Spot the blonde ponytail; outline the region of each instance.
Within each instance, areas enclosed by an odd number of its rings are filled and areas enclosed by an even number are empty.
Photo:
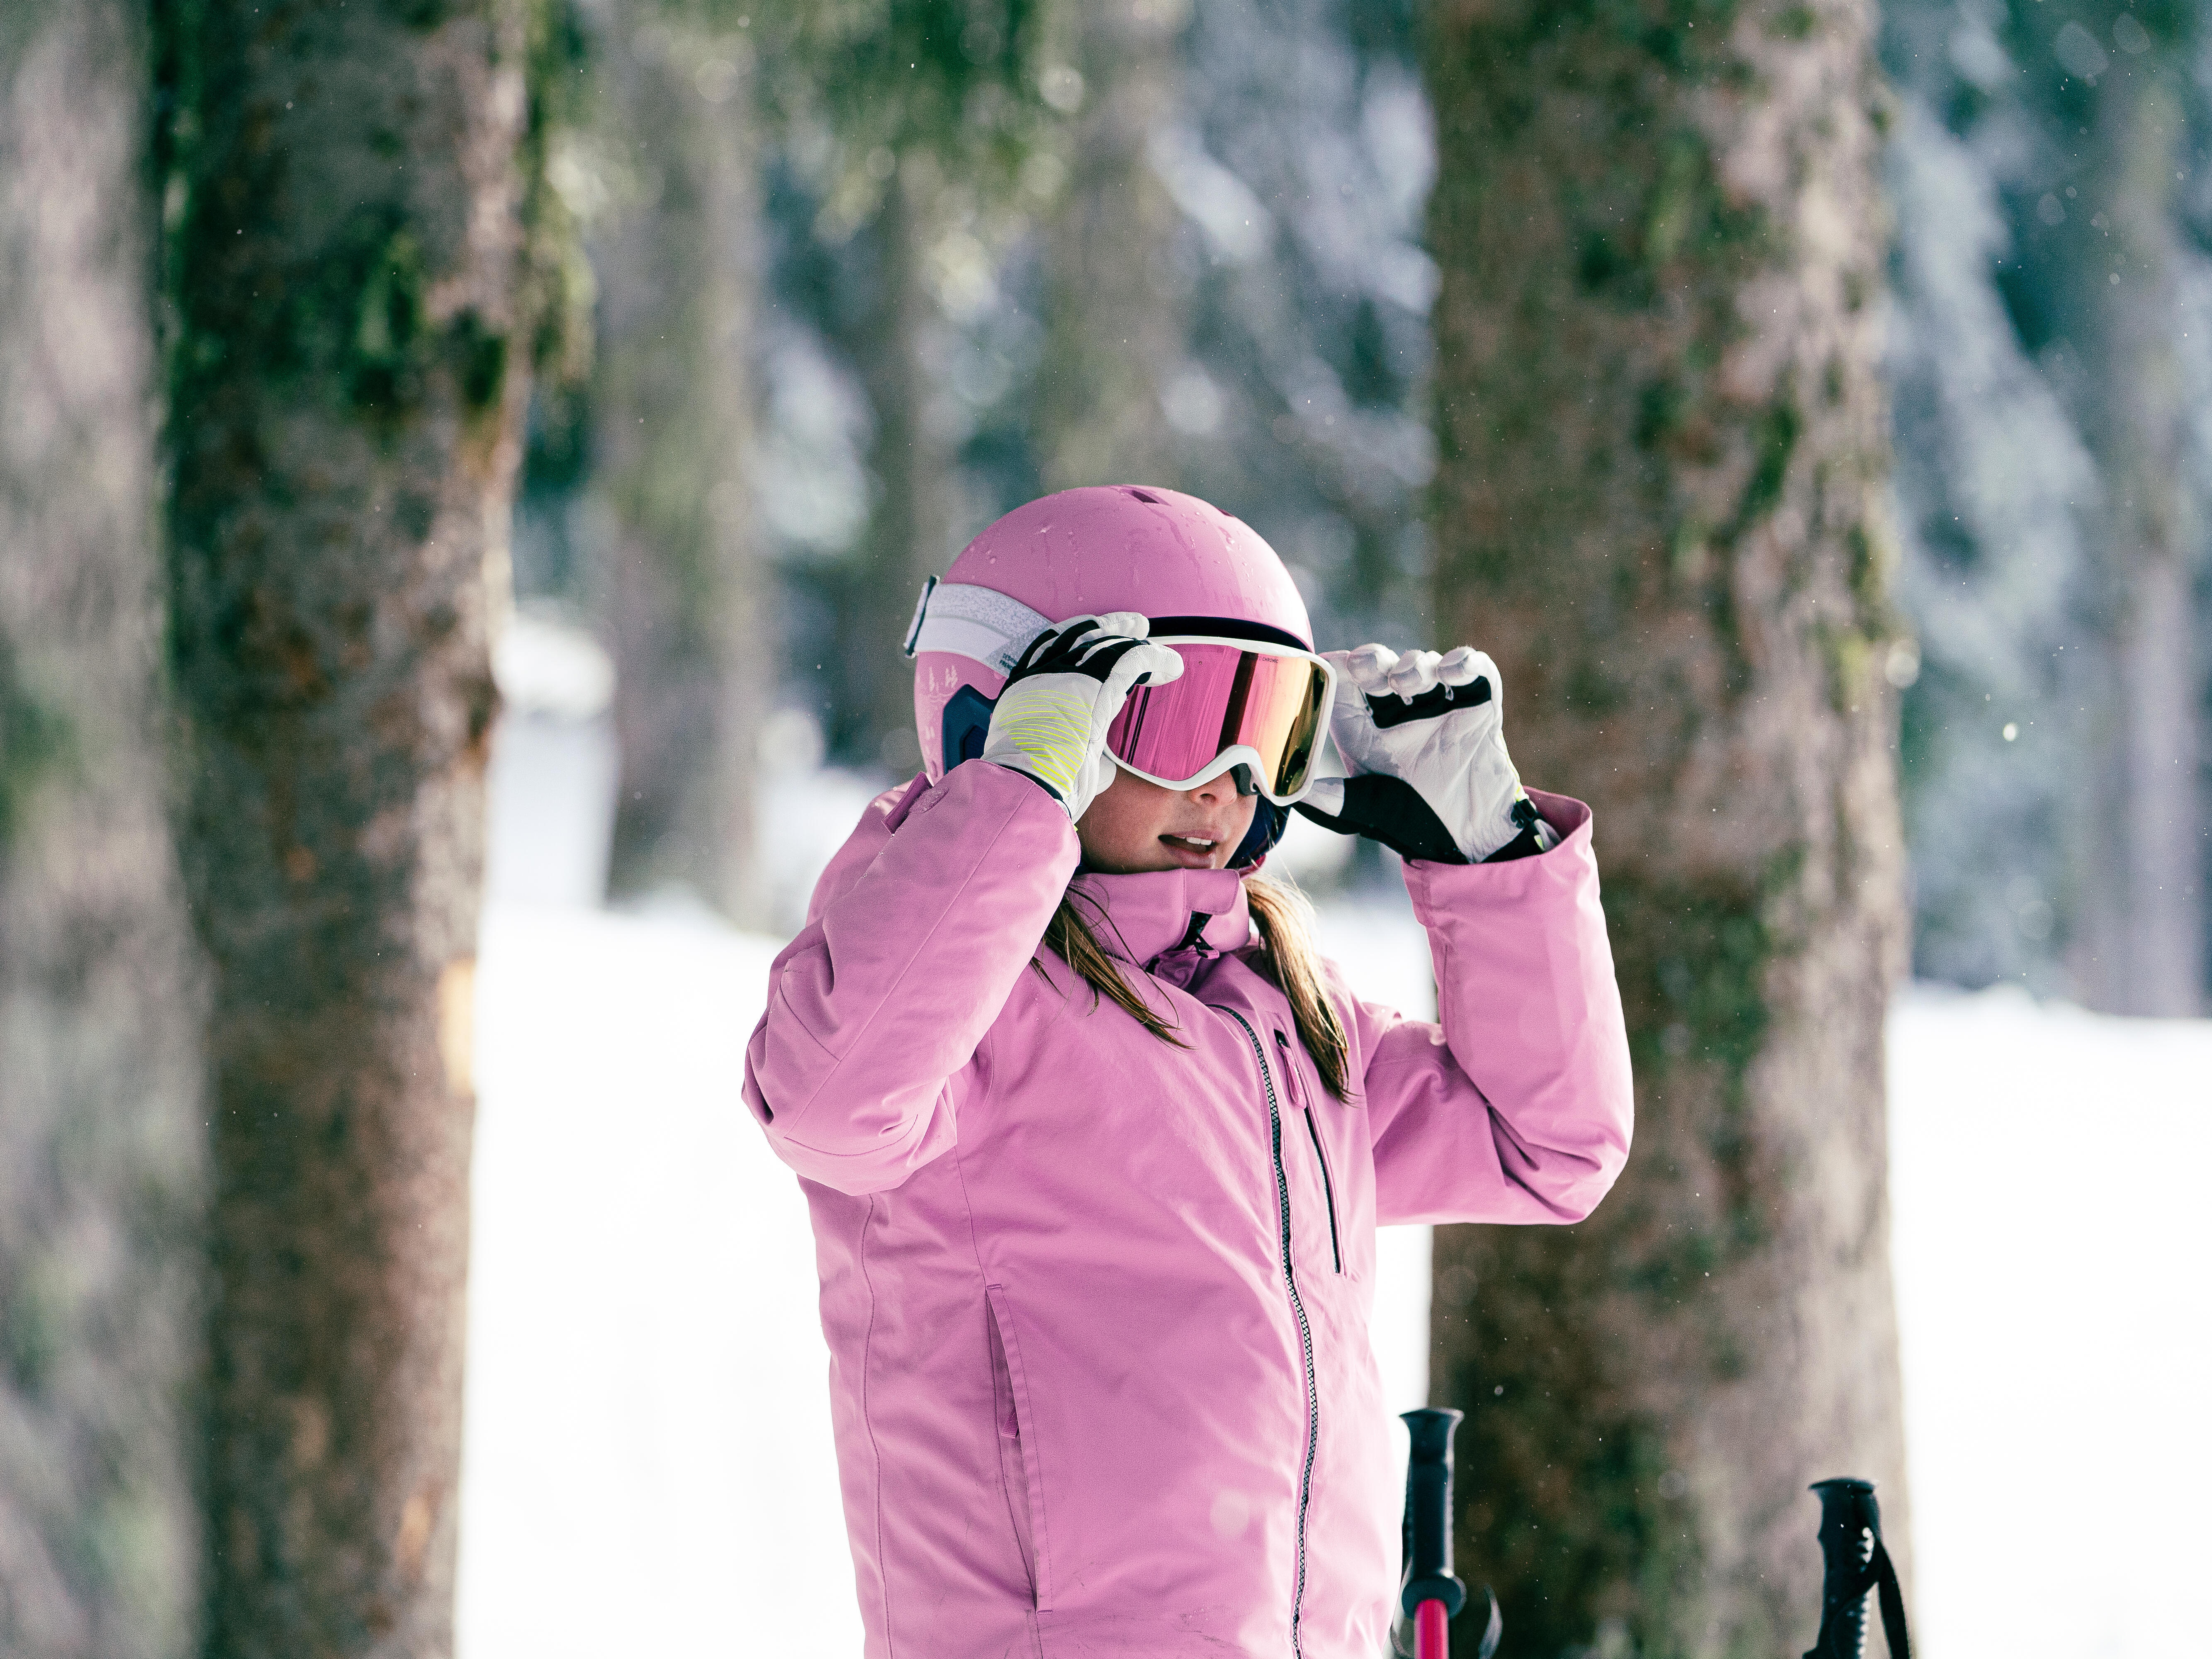
[[[1255,876],[1244,879],[1245,897],[1263,947],[1256,964],[1289,1000],[1299,1037],[1326,1086],[1340,1100],[1349,1100],[1349,1039],[1323,980],[1321,956],[1314,940],[1312,905],[1297,889]]]

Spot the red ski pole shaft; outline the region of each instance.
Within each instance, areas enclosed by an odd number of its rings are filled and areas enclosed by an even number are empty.
[[[1419,1602],[1415,1613],[1415,1659],[1449,1659],[1449,1615],[1443,1601],[1431,1599]]]

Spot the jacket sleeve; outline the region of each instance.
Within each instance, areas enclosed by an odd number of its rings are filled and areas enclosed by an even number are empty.
[[[1378,1222],[1574,1222],[1587,1215],[1611,1186],[1629,1152],[1633,1094],[1625,1025],[1599,896],[1589,808],[1577,801],[1529,792],[1563,840],[1548,853],[1501,863],[1454,866],[1409,861],[1404,872],[1417,915],[1429,934],[1438,992],[1439,1023],[1416,1022],[1367,1004],[1355,1009],[1364,1063],[1362,1082],[1374,1158]]]
[[[1033,781],[992,764],[958,765],[938,787],[915,790],[886,814],[874,811],[823,876],[811,921],[773,963],[765,1011],[748,1044],[744,1096],[780,1158],[805,1176],[852,1195],[892,1188],[954,1143],[960,1100],[973,1083],[973,1056],[1032,956],[1077,865],[1079,843],[1064,809]]]

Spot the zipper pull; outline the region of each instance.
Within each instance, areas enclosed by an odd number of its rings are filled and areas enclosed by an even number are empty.
[[[1279,1030],[1273,1032],[1286,1085],[1298,1108],[1304,1109],[1303,1092],[1290,1041],[1285,1034]]]

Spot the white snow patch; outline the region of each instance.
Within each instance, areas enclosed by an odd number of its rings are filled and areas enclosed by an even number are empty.
[[[494,654],[494,678],[507,707],[583,721],[606,712],[612,702],[616,668],[609,653],[587,629],[546,612],[525,607],[510,617],[499,635]]]
[[[773,942],[673,918],[493,908],[483,927],[459,1637],[465,1659],[605,1659],[605,1656],[856,1656],[861,1638],[831,1444],[811,1230],[796,1180],[772,1155],[738,1096],[744,1046],[762,1005]]]
[[[766,772],[760,781],[763,805],[757,828],[774,925],[787,933],[795,933],[804,924],[815,883],[831,856],[844,844],[868,804],[894,781],[886,775],[827,769],[811,773]],[[756,1006],[747,1021],[758,1015]]]
[[[1317,907],[1316,932],[1322,951],[1338,963],[1361,999],[1395,1007],[1413,1018],[1434,1018],[1436,1008],[1435,982],[1427,939],[1401,895],[1395,903],[1334,902]],[[1390,1226],[1377,1230],[1376,1299],[1370,1328],[1387,1406],[1395,1413],[1427,1405],[1432,1228],[1426,1226]]]
[[[605,896],[620,763],[611,716],[605,712],[582,719],[533,708],[511,707],[501,713],[495,729],[487,780],[489,799],[485,890],[490,902],[592,907]]]
[[[586,629],[552,611],[526,608],[509,618],[499,638],[493,668],[504,705],[495,728],[487,781],[488,801],[486,893],[490,901],[556,905],[595,905],[605,893],[619,766],[611,711],[616,674],[611,656]]]
[[[2019,1659],[2149,1659],[2212,1654],[2194,1583],[2212,1553],[2212,1519],[2201,1498],[2212,1479],[2212,1212],[2202,1188],[2212,1156],[2212,1022],[2101,1018],[2002,989],[1972,996],[1919,990],[1900,1000],[1890,1024],[1893,1246],[1904,1362],[1918,1640],[1935,1656],[2001,1653]]]

